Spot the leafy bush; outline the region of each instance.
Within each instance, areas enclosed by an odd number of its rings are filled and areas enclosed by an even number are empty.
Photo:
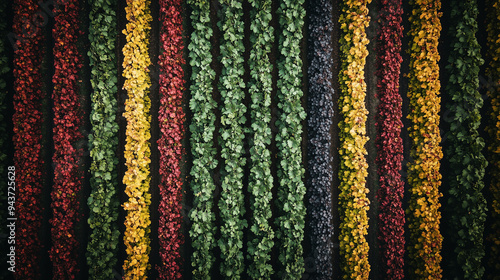
[[[243,231],[248,222],[242,217],[245,212],[243,190],[243,169],[246,162],[243,144],[246,107],[244,103],[245,94],[243,90],[245,86],[243,79],[244,70],[243,65],[243,57],[244,49],[243,40],[244,34],[243,9],[241,1],[223,0],[222,4],[221,19],[219,23],[223,36],[220,48],[221,55],[222,73],[220,77],[219,88],[222,98],[223,105],[221,109],[221,125],[220,132],[221,156],[224,160],[222,176],[222,190],[219,208],[222,221],[221,232],[221,237],[218,243],[221,250],[222,261],[220,270],[222,275],[230,279],[239,279],[244,269],[243,244]]]
[[[191,138],[190,137],[192,157],[191,181],[190,186],[194,196],[193,207],[189,214],[192,225],[190,232],[193,250],[191,261],[194,279],[211,279],[211,271],[214,261],[213,249],[215,245],[215,235],[216,229],[214,224],[215,218],[213,211],[213,194],[215,190],[215,186],[212,176],[213,171],[217,165],[215,158],[216,151],[213,136],[215,128],[215,113],[216,103],[212,97],[212,83],[215,78],[215,71],[210,68],[212,60],[210,39],[213,35],[210,19],[210,2],[199,0],[187,0],[192,10],[191,21],[193,28],[191,35],[191,41],[188,47],[189,51],[190,64],[192,68],[191,83],[191,99],[189,105],[193,115],[190,126]]]
[[[441,26],[439,18],[440,14],[441,1],[429,0],[409,1],[413,8],[410,18],[410,64],[408,96],[410,100],[408,118],[411,123],[408,129],[411,140],[410,154],[412,161],[408,163],[409,203],[407,214],[410,234],[408,250],[410,262],[410,279],[440,279],[442,270],[440,265],[441,259],[442,238],[439,228],[441,216],[439,199],[442,195],[439,190],[441,184],[440,161],[443,155],[440,145],[441,139],[439,129],[440,98],[439,94],[440,86],[438,62],[440,58],[438,51],[438,41],[440,37]]]
[[[79,72],[82,66],[82,59],[77,46],[81,33],[79,26],[79,1],[75,0],[60,1],[55,2],[60,5],[61,10],[55,17],[55,22],[52,33],[55,42],[53,50],[55,71],[52,80],[54,87],[52,95],[54,116],[54,126],[53,130],[54,152],[52,159],[54,164],[54,182],[51,194],[52,201],[51,205],[52,209],[51,230],[52,246],[49,253],[53,266],[54,279],[74,279],[79,270],[78,265],[78,244],[75,234],[75,229],[80,217],[78,200],[77,196],[82,186],[83,174],[79,165],[83,155],[83,150],[80,146],[83,137],[79,130],[82,123],[82,111],[78,89]]]
[[[16,170],[16,213],[17,217],[16,228],[16,277],[20,279],[32,279],[40,277],[39,264],[39,253],[41,248],[39,234],[42,218],[41,194],[43,183],[43,167],[44,163],[41,155],[42,145],[42,102],[45,96],[42,86],[41,64],[45,51],[43,47],[44,36],[42,30],[38,28],[27,30],[25,28],[26,19],[33,18],[38,5],[30,1],[18,0],[13,2],[14,17],[13,22],[13,31],[19,38],[14,49],[14,106],[13,125],[14,135],[13,139],[14,147],[14,163]]]
[[[182,38],[183,22],[181,14],[182,10],[182,0],[161,0],[160,5],[160,19],[161,27],[160,42],[162,52],[159,57],[160,75],[159,83],[160,87],[160,109],[158,118],[161,132],[158,147],[160,154],[160,171],[161,181],[159,187],[160,191],[159,218],[158,236],[160,245],[160,255],[162,262],[157,267],[160,279],[178,279],[182,277],[180,270],[180,247],[184,240],[181,233],[182,185],[183,181],[180,168],[183,152],[182,140],[184,136],[184,125],[185,115],[183,111],[182,104],[184,85],[184,72],[182,67],[185,63],[183,56],[183,42]]]
[[[445,152],[445,156],[450,172],[449,177],[444,181],[449,194],[446,207],[451,214],[447,237],[452,245],[456,258],[450,260],[450,272],[453,278],[476,279],[482,279],[484,272],[484,268],[481,262],[485,254],[483,244],[484,223],[486,218],[486,202],[482,192],[484,186],[483,179],[487,162],[481,151],[484,147],[484,142],[478,131],[481,121],[480,111],[483,104],[482,98],[478,91],[479,83],[479,67],[483,62],[480,52],[480,48],[475,35],[477,28],[477,4],[475,0],[451,1],[451,25],[449,32],[451,49],[446,68],[449,75],[449,81],[444,92],[449,96],[446,107],[450,113],[445,120],[449,122],[450,128],[447,139],[449,144]]]
[[[123,48],[123,76],[125,80],[123,88],[128,92],[128,98],[125,103],[125,111],[123,115],[127,121],[126,142],[124,155],[127,169],[124,176],[123,181],[126,187],[125,192],[129,198],[122,206],[126,210],[124,242],[126,247],[127,257],[123,265],[124,278],[131,279],[145,279],[150,268],[149,260],[151,223],[149,209],[151,201],[151,196],[149,192],[150,176],[150,128],[151,117],[149,113],[151,103],[148,94],[151,83],[148,68],[151,64],[148,51],[149,47],[149,33],[151,26],[150,0],[129,0],[125,9],[128,21],[124,33],[128,41]]]
[[[399,90],[400,67],[402,62],[401,51],[401,39],[403,35],[402,18],[403,13],[401,0],[383,0],[379,11],[380,27],[377,36],[378,42],[377,59],[377,93],[379,101],[376,126],[377,126],[377,156],[376,160],[380,186],[377,195],[379,206],[378,227],[384,279],[404,279],[404,258],[405,248],[404,229],[405,217],[402,202],[404,191],[404,183],[401,178],[400,172],[402,168],[403,152],[403,142],[401,136],[402,120],[402,100]]]
[[[303,202],[306,189],[303,182],[304,170],[302,163],[302,151],[301,147],[302,133],[302,122],[306,116],[301,100],[303,93],[301,88],[302,74],[302,59],[300,53],[300,47],[303,36],[302,30],[304,23],[305,10],[303,6],[304,0],[281,0],[277,12],[279,19],[280,33],[279,38],[278,79],[277,83],[278,91],[278,104],[279,112],[276,124],[278,131],[276,138],[276,143],[278,150],[278,175],[279,183],[277,205],[280,210],[276,222],[278,227],[277,234],[279,250],[279,259],[281,266],[278,277],[282,279],[300,279],[304,270],[303,248],[302,243],[304,236],[304,231],[306,210]]]
[[[368,40],[366,36],[365,28],[369,25],[369,20],[367,4],[371,2],[370,0],[349,0],[342,5],[342,12],[339,19],[341,31],[340,47],[341,59],[341,68],[339,72],[339,80],[341,92],[339,100],[341,119],[339,126],[340,130],[339,134],[341,144],[339,150],[340,160],[339,177],[340,181],[339,208],[341,222],[339,238],[340,242],[341,266],[344,273],[343,279],[368,279],[370,268],[368,257],[369,247],[366,238],[368,227],[368,220],[367,213],[370,203],[366,195],[369,191],[366,185],[366,178],[368,165],[365,156],[367,152],[364,146],[368,140],[366,133],[366,121],[368,112],[365,107],[366,85],[364,78],[364,68],[368,51],[366,47]]]
[[[90,44],[89,56],[91,71],[91,83],[93,90],[91,97],[92,107],[90,118],[92,129],[89,140],[90,155],[92,159],[90,170],[91,195],[88,199],[89,213],[88,223],[91,231],[87,248],[87,263],[89,267],[89,278],[94,279],[113,279],[113,269],[117,261],[119,232],[117,224],[119,203],[117,195],[117,181],[118,177],[117,170],[118,161],[116,153],[118,144],[118,125],[116,120],[117,106],[116,96],[118,71],[116,67],[116,53],[115,55],[117,31],[116,1],[91,0],[89,36]]]
[[[333,275],[333,242],[332,199],[331,192],[333,176],[332,155],[331,156],[332,142],[330,130],[333,120],[333,88],[332,83],[333,77],[332,68],[333,64],[332,53],[333,24],[332,17],[332,2],[325,0],[310,1],[308,59],[310,63],[308,70],[309,89],[308,94],[308,116],[307,120],[308,130],[308,158],[309,174],[307,198],[309,203],[307,209],[308,211],[312,257],[314,258],[314,266],[317,270],[312,273],[312,277],[318,279],[332,279]]]
[[[272,66],[269,57],[274,40],[274,30],[270,23],[272,17],[271,12],[272,0],[249,0],[252,7],[250,28],[251,32],[250,37],[251,44],[250,51],[249,65],[251,78],[249,84],[249,90],[251,97],[250,109],[251,115],[251,137],[250,146],[251,164],[248,190],[250,194],[252,214],[250,225],[251,234],[248,243],[248,251],[247,258],[251,261],[247,272],[252,279],[269,279],[274,272],[271,263],[271,251],[274,245],[274,232],[269,221],[272,216],[271,207],[273,180],[271,173],[271,154],[268,146],[271,142],[271,130],[269,126],[271,118]]]

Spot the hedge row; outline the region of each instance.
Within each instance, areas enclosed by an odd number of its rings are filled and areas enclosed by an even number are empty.
[[[315,269],[310,276],[316,279],[331,279],[333,275],[333,241],[332,196],[331,192],[333,177],[333,170],[331,149],[332,145],[331,127],[333,122],[333,96],[334,92],[332,83],[333,75],[332,40],[333,36],[332,2],[325,0],[316,0],[309,3],[309,41],[308,56],[309,63],[308,72],[308,115],[307,120],[308,148],[307,152],[309,171],[309,178],[307,184],[308,190],[307,194],[310,237],[312,255]]]
[[[60,11],[55,17],[55,22],[52,32],[54,43],[53,51],[55,72],[52,79],[54,87],[52,94],[54,117],[53,137],[54,145],[54,153],[52,159],[54,165],[54,180],[51,195],[52,200],[51,205],[52,210],[51,229],[52,246],[49,253],[53,266],[53,274],[55,279],[74,279],[79,270],[78,265],[78,243],[76,237],[76,225],[79,220],[79,204],[77,196],[82,186],[83,174],[79,165],[83,155],[82,143],[83,137],[79,130],[83,120],[79,94],[79,71],[82,66],[82,59],[77,46],[81,31],[79,27],[79,1],[75,0],[56,1],[60,6]]]
[[[441,278],[441,258],[442,238],[439,227],[441,216],[439,199],[442,195],[439,189],[441,184],[440,161],[443,155],[440,144],[441,140],[439,129],[440,98],[439,96],[440,86],[438,62],[440,58],[438,51],[438,41],[440,37],[441,25],[439,18],[441,14],[439,10],[441,6],[441,1],[429,0],[414,0],[409,2],[413,7],[410,19],[410,64],[408,96],[410,100],[408,118],[411,124],[408,129],[411,140],[410,156],[412,160],[408,163],[409,205],[407,216],[410,235],[408,250],[410,262],[410,275],[412,279]]]
[[[89,138],[89,146],[91,159],[90,176],[91,193],[88,199],[89,215],[88,222],[90,229],[90,235],[87,247],[87,263],[89,267],[89,278],[94,279],[113,279],[113,269],[117,262],[117,256],[119,237],[118,222],[118,215],[119,203],[117,195],[117,184],[118,176],[117,172],[118,158],[116,154],[118,143],[118,126],[116,118],[117,108],[117,99],[116,101],[118,71],[116,65],[117,60],[116,56],[117,16],[115,11],[117,4],[116,0],[109,1],[103,0],[91,0],[89,33],[90,47],[88,53],[91,70],[91,83],[93,91],[91,95],[92,109],[90,116],[92,128]]]
[[[269,279],[274,272],[271,262],[271,251],[274,245],[275,234],[269,221],[272,216],[271,206],[273,182],[273,178],[271,174],[271,154],[269,148],[272,136],[270,127],[271,117],[272,72],[273,66],[269,57],[274,40],[274,29],[270,24],[271,20],[272,0],[248,0],[252,6],[251,12],[250,35],[250,57],[248,62],[250,73],[249,91],[251,98],[250,108],[251,116],[251,130],[250,153],[251,157],[250,166],[250,174],[248,190],[251,196],[251,212],[250,228],[251,234],[249,238],[247,258],[251,261],[247,270],[249,275],[253,279]]]
[[[241,274],[244,270],[243,243],[243,231],[247,226],[247,222],[243,217],[244,211],[243,178],[246,161],[244,154],[244,125],[246,121],[245,114],[247,109],[244,103],[245,94],[243,90],[245,86],[243,79],[244,70],[243,65],[243,54],[245,50],[243,43],[244,32],[243,11],[242,1],[224,0],[222,4],[221,16],[219,27],[223,35],[220,47],[222,70],[219,82],[219,89],[222,98],[220,135],[221,155],[223,161],[222,182],[222,191],[219,206],[220,216],[222,220],[221,237],[218,242],[221,252],[222,262],[220,268],[221,274],[228,279],[240,279]]]
[[[487,236],[489,252],[488,263],[491,273],[488,279],[496,279],[500,273],[500,120],[498,116],[500,116],[500,48],[498,41],[500,34],[500,27],[497,20],[500,16],[500,1],[496,0],[486,0],[487,14],[487,44],[486,49],[487,57],[489,62],[486,68],[486,74],[489,84],[487,95],[489,100],[488,105],[488,114],[486,130],[489,136],[487,144],[488,148],[487,153],[489,165],[488,171],[489,183],[488,189],[489,191],[490,219],[491,223],[488,224],[488,236]]]
[[[302,29],[304,24],[305,10],[303,6],[305,0],[281,0],[277,12],[280,30],[278,46],[279,51],[278,66],[278,113],[276,143],[278,150],[278,177],[279,183],[277,199],[278,215],[276,222],[278,227],[277,236],[279,251],[279,261],[281,265],[278,276],[282,279],[300,279],[304,270],[304,263],[302,242],[304,238],[304,231],[306,210],[304,203],[304,197],[306,190],[303,180],[304,170],[302,163],[302,122],[305,118],[306,114],[302,106],[301,101],[303,94],[301,87],[302,83],[302,61],[300,48],[303,36]]]
[[[150,0],[128,0],[126,8],[127,22],[126,29],[122,31],[126,36],[127,41],[123,49],[123,76],[125,80],[123,88],[128,92],[128,98],[125,102],[125,111],[123,115],[127,121],[125,150],[124,155],[127,169],[124,176],[123,181],[126,187],[125,191],[129,200],[122,205],[126,212],[125,223],[124,243],[126,247],[127,257],[123,265],[124,279],[145,279],[151,266],[149,262],[151,222],[149,208],[151,201],[151,196],[149,192],[150,176],[150,127],[151,117],[149,113],[151,104],[148,94],[151,83],[148,68],[151,64],[149,56],[149,34],[152,19],[149,6]]]
[[[404,189],[404,183],[401,177],[403,154],[403,142],[401,137],[402,121],[402,98],[399,92],[399,81],[402,61],[401,50],[402,45],[401,40],[403,35],[402,18],[403,11],[401,0],[382,0],[379,15],[379,30],[377,36],[377,95],[379,102],[376,118],[377,136],[376,140],[377,150],[376,160],[380,186],[377,195],[379,206],[378,224],[379,232],[378,238],[380,242],[384,279],[404,279],[404,261],[405,245],[404,230],[405,216],[402,204]]]
[[[340,146],[339,150],[340,160],[339,177],[340,183],[339,204],[340,220],[341,220],[339,237],[340,243],[341,266],[345,279],[369,279],[370,265],[368,261],[368,254],[369,248],[366,238],[368,227],[368,220],[367,213],[370,203],[367,197],[368,189],[366,185],[366,178],[368,165],[365,156],[367,152],[364,144],[369,140],[366,134],[366,121],[368,112],[365,107],[366,85],[364,78],[364,68],[368,51],[366,47],[368,41],[365,30],[369,23],[367,4],[371,2],[370,0],[349,0],[342,5],[342,12],[339,19],[341,31],[340,47],[341,57],[341,68],[339,72],[339,80],[341,92],[339,100],[339,104],[341,119],[339,123]]]
[[[193,30],[188,48],[189,52],[190,64],[192,68],[190,92],[191,90],[191,99],[189,104],[192,114],[192,122],[189,127],[191,134],[190,138],[192,157],[191,179],[190,188],[194,195],[193,207],[188,215],[192,223],[190,234],[193,250],[191,261],[194,279],[211,279],[211,270],[215,259],[212,249],[216,246],[215,237],[216,229],[214,223],[215,219],[213,197],[215,186],[212,176],[213,171],[217,165],[217,160],[215,160],[216,150],[214,146],[215,114],[216,103],[212,97],[213,88],[212,84],[215,78],[215,71],[209,67],[212,61],[210,38],[213,34],[210,19],[210,2],[199,0],[187,0],[192,10],[191,19]]]
[[[45,97],[45,93],[42,89],[42,78],[41,67],[44,54],[43,42],[45,38],[41,29],[31,23],[39,6],[33,1],[17,0],[13,2],[14,15],[13,20],[13,31],[18,37],[15,47],[14,58],[14,112],[13,116],[14,134],[13,140],[14,146],[14,163],[16,171],[16,207],[15,211],[17,220],[16,225],[16,279],[34,279],[40,277],[39,258],[41,243],[39,235],[42,219],[41,195],[43,182],[42,172],[44,164],[41,154],[42,146],[42,102]]]
[[[181,175],[181,163],[184,150],[182,143],[184,135],[184,126],[185,116],[182,106],[184,83],[184,72],[182,67],[185,63],[183,56],[183,41],[182,34],[183,30],[182,7],[182,0],[161,0],[160,5],[160,16],[161,28],[160,43],[162,52],[159,57],[160,75],[160,99],[159,122],[161,134],[157,144],[160,152],[160,171],[161,181],[159,186],[161,199],[158,210],[160,214],[158,232],[160,246],[159,250],[162,263],[157,267],[160,279],[178,279],[182,277],[180,269],[181,262],[180,253],[180,247],[184,241],[181,231],[182,188],[183,182]]]
[[[451,1],[451,27],[449,31],[451,49],[446,68],[449,78],[445,91],[448,97],[446,107],[450,117],[444,119],[449,123],[448,144],[445,155],[450,171],[449,177],[444,185],[450,195],[446,204],[446,210],[451,212],[449,227],[446,232],[454,250],[454,258],[449,260],[448,267],[453,278],[482,279],[484,272],[482,261],[484,256],[483,235],[486,216],[486,201],[482,193],[484,185],[483,180],[487,163],[481,151],[484,147],[484,142],[479,133],[479,127],[481,123],[480,111],[483,104],[482,98],[478,91],[479,85],[479,69],[483,62],[480,52],[480,48],[475,35],[478,29],[476,20],[478,12],[476,0]]]

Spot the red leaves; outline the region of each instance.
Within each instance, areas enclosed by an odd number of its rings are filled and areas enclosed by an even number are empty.
[[[81,61],[77,46],[77,42],[81,32],[79,28],[79,9],[77,0],[66,0],[62,12],[56,15],[53,33],[55,44],[53,51],[55,72],[52,80],[54,84],[53,98],[54,106],[54,126],[53,130],[54,150],[53,161],[55,165],[55,171],[54,183],[51,195],[53,216],[50,222],[52,226],[51,233],[53,246],[50,250],[50,257],[53,263],[54,279],[74,279],[78,271],[77,264],[77,241],[75,237],[75,226],[79,219],[79,205],[76,194],[80,191],[83,174],[79,169],[79,162],[82,156],[82,150],[77,147],[77,142],[84,138],[78,130],[82,122],[77,80],[78,73],[81,67]],[[64,2],[58,1],[60,5]]]
[[[21,279],[36,279],[40,277],[38,263],[39,263],[40,241],[38,234],[42,221],[40,195],[42,191],[42,178],[43,162],[41,155],[42,100],[45,94],[42,90],[41,62],[44,55],[43,44],[43,32],[31,23],[30,19],[34,18],[38,7],[35,1],[16,0],[13,4],[14,9],[13,32],[21,38],[17,43],[14,55],[14,106],[15,112],[13,116],[14,132],[13,142],[15,150],[14,157],[14,162],[16,169],[16,183],[17,187],[16,202],[16,278]]]
[[[185,115],[182,108],[182,103],[184,84],[184,74],[182,66],[185,62],[183,58],[182,25],[182,19],[181,15],[182,1],[178,0],[161,0],[160,5],[160,11],[161,31],[160,40],[163,53],[159,56],[160,74],[160,103],[159,120],[161,135],[158,144],[160,155],[160,169],[161,181],[159,186],[161,199],[159,207],[159,222],[158,235],[160,246],[159,252],[162,262],[157,268],[160,279],[181,279],[179,247],[184,242],[180,230],[182,218],[181,219],[182,182],[180,166],[184,149],[181,143],[184,133],[184,123]]]
[[[377,141],[378,154],[376,160],[378,168],[380,187],[377,196],[380,204],[379,225],[379,237],[384,269],[384,279],[404,279],[404,273],[403,269],[404,263],[404,212],[402,206],[402,201],[404,186],[400,173],[403,159],[403,148],[402,139],[400,135],[402,126],[402,99],[399,93],[399,78],[402,59],[400,54],[402,33],[401,18],[402,13],[401,0],[383,0],[380,15],[380,29],[378,35],[379,47],[377,51],[378,63],[377,73],[378,77],[377,94],[380,101],[378,108],[377,121],[376,125],[378,130]]]

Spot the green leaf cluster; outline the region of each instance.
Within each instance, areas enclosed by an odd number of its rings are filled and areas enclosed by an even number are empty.
[[[244,61],[243,54],[245,50],[243,43],[244,32],[243,11],[242,1],[222,0],[222,6],[221,17],[219,23],[223,36],[220,48],[221,55],[222,73],[220,77],[219,86],[223,104],[221,110],[221,123],[220,134],[221,156],[224,160],[222,176],[222,191],[219,206],[221,218],[223,222],[221,228],[221,237],[218,242],[221,252],[222,261],[220,269],[222,275],[228,279],[239,279],[244,269],[243,242],[243,231],[247,226],[247,221],[242,217],[245,211],[244,205],[243,184],[244,167],[246,163],[244,155],[244,125],[246,121],[245,114],[247,109],[244,103],[245,94],[243,90],[245,86],[243,79],[244,69],[243,65]]]
[[[89,213],[88,223],[90,227],[90,235],[86,253],[90,279],[113,279],[113,269],[117,261],[117,256],[119,233],[117,220],[119,202],[117,196],[117,169],[118,159],[116,155],[118,143],[118,125],[116,120],[117,106],[116,94],[117,90],[116,44],[117,32],[116,0],[91,0],[90,5],[90,12],[89,17],[90,21],[89,32],[90,48],[88,52],[91,70],[91,83],[93,91],[91,97],[92,107],[90,118],[92,129],[89,137],[90,155],[92,159],[90,170],[91,193],[88,199]]]
[[[447,232],[456,257],[450,260],[449,267],[452,278],[477,279],[482,279],[485,270],[482,264],[482,260],[485,254],[483,243],[484,224],[486,219],[486,201],[482,193],[484,185],[483,179],[487,163],[482,151],[484,147],[484,142],[478,132],[481,122],[480,110],[483,104],[482,97],[478,91],[479,83],[478,78],[480,67],[483,63],[480,52],[480,47],[476,39],[478,10],[476,0],[454,0],[451,5],[451,23],[449,31],[451,48],[446,69],[449,74],[449,81],[445,91],[449,100],[446,105],[449,118],[445,118],[450,127],[447,139],[448,146],[445,152],[445,157],[448,162],[450,172],[449,179],[445,180],[449,195],[446,208],[451,215]]]
[[[250,28],[251,32],[250,37],[251,46],[249,64],[251,78],[249,85],[249,90],[251,97],[250,111],[251,115],[251,134],[250,151],[251,159],[249,191],[251,198],[252,217],[250,223],[251,236],[248,242],[248,251],[247,258],[251,261],[247,270],[249,275],[253,279],[270,279],[274,269],[271,264],[271,251],[274,245],[274,232],[268,220],[272,217],[271,207],[273,180],[271,173],[271,156],[269,148],[272,136],[270,127],[271,113],[272,71],[273,67],[269,58],[271,47],[274,43],[274,30],[270,23],[272,17],[271,12],[272,0],[249,0],[252,7]]]
[[[190,187],[194,195],[193,207],[189,214],[192,225],[189,233],[191,238],[193,253],[191,259],[191,263],[193,270],[193,278],[206,280],[211,279],[211,269],[214,262],[213,248],[215,247],[215,237],[216,229],[214,224],[215,218],[213,211],[213,197],[215,186],[212,176],[214,170],[217,165],[217,160],[215,160],[216,150],[214,146],[215,114],[216,103],[212,97],[212,84],[215,78],[215,72],[210,66],[212,60],[210,39],[213,34],[210,19],[210,2],[201,0],[187,0],[193,12],[190,17],[193,28],[191,35],[191,41],[188,46],[189,54],[189,62],[192,68],[190,92],[192,96],[189,105],[193,115],[189,128],[191,133],[190,144],[193,159],[192,163]]]
[[[276,221],[278,228],[276,235],[278,239],[280,268],[278,276],[282,279],[300,279],[305,269],[304,264],[302,242],[304,238],[304,230],[306,209],[303,201],[306,190],[303,180],[304,176],[304,169],[302,163],[302,122],[306,116],[301,100],[303,95],[301,87],[302,83],[302,61],[300,48],[303,37],[302,29],[304,24],[305,10],[303,6],[305,0],[281,0],[277,11],[280,31],[279,37],[278,80],[277,84],[278,90],[278,102],[279,114],[276,123],[278,130],[276,141],[278,152],[278,175],[279,183],[277,205],[279,210],[278,217]]]

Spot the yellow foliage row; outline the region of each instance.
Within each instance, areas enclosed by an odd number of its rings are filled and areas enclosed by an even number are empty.
[[[440,144],[441,140],[439,126],[440,99],[439,95],[440,87],[438,62],[440,58],[438,51],[438,42],[441,30],[440,15],[441,0],[415,0],[410,2],[413,8],[410,18],[411,27],[410,32],[410,64],[408,96],[410,101],[410,111],[408,115],[411,124],[408,129],[412,142],[410,154],[412,160],[408,165],[408,180],[410,187],[410,201],[407,213],[410,234],[409,253],[412,279],[440,279],[442,271],[440,264],[441,260],[442,236],[439,229],[441,216],[439,199],[442,195],[439,190],[441,184],[440,161],[443,155]]]
[[[126,15],[128,21],[124,32],[127,41],[123,49],[124,60],[123,65],[124,88],[128,94],[128,98],[125,103],[125,111],[123,115],[127,121],[126,134],[125,157],[127,170],[122,181],[126,186],[125,192],[130,199],[122,205],[126,212],[124,242],[126,247],[127,257],[123,265],[124,273],[124,279],[146,279],[147,272],[150,268],[149,260],[150,244],[150,218],[149,207],[151,200],[151,196],[149,192],[150,174],[149,166],[150,162],[150,127],[151,117],[149,113],[150,107],[149,88],[151,84],[148,68],[151,64],[148,52],[149,44],[148,33],[151,28],[150,23],[152,19],[149,8],[150,0],[127,0]]]
[[[341,44],[342,68],[339,75],[341,91],[339,106],[341,110],[342,119],[339,124],[341,146],[339,150],[341,165],[339,172],[340,184],[340,192],[339,197],[341,218],[340,231],[340,249],[342,258],[342,268],[344,272],[343,279],[369,279],[370,265],[368,261],[368,254],[369,248],[366,238],[368,227],[368,220],[367,213],[370,203],[367,197],[368,189],[366,185],[366,178],[368,165],[365,156],[367,152],[364,146],[368,140],[366,133],[366,123],[368,111],[365,107],[366,85],[364,78],[364,68],[368,51],[366,46],[369,42],[366,35],[365,29],[369,24],[370,19],[367,6],[372,0],[351,0],[344,3],[339,21],[342,32]]]
[[[492,270],[492,274],[498,276],[500,272],[500,27],[497,22],[500,18],[500,1],[496,0],[489,0],[486,6],[488,10],[487,39],[487,53],[489,63],[486,68],[486,74],[490,83],[487,94],[490,101],[489,116],[488,124],[486,129],[489,135],[488,147],[489,174],[487,175],[490,179],[489,191],[491,195],[491,218],[492,223],[489,225],[491,234],[487,238],[491,249],[490,250],[488,262]],[[494,279],[494,275],[490,279]]]

